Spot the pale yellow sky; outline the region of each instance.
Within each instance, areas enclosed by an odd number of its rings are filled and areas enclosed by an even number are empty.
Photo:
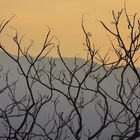
[[[101,25],[98,20],[101,20],[110,25],[112,16],[111,14],[112,10],[120,10],[124,4],[124,0],[0,0],[0,14],[1,12],[0,20],[4,19],[8,19],[11,15],[16,14],[15,19],[9,24],[15,27],[16,27],[20,34],[26,34],[25,41],[34,40],[35,42],[33,52],[35,55],[39,47],[40,48],[44,38],[47,31],[48,25],[52,31],[52,35],[55,34],[59,38],[60,42],[60,49],[62,50],[63,56],[72,57],[76,55],[82,57],[84,53],[83,42],[84,42],[84,38],[81,26],[81,19],[83,14],[85,14],[85,24],[86,30],[92,33],[93,40],[96,46],[101,49],[101,54],[105,54],[110,47],[108,39],[108,34]],[[137,12],[139,16],[140,10],[140,0],[127,0],[127,6],[128,12],[132,14]],[[14,48],[10,47],[9,46],[7,39],[10,40],[9,35],[14,35],[14,31],[10,28],[4,32],[5,36],[3,43],[8,46],[14,54]],[[52,54],[55,55],[55,53]]]

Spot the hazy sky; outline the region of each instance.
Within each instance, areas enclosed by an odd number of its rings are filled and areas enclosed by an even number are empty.
[[[40,48],[44,38],[47,31],[48,25],[52,31],[52,35],[55,34],[59,38],[60,42],[60,47],[62,51],[64,56],[68,56],[69,57],[77,55],[78,57],[83,56],[84,48],[83,46],[84,38],[81,27],[81,21],[82,15],[86,15],[84,17],[86,30],[92,32],[92,38],[96,46],[101,49],[101,53],[104,54],[108,50],[110,46],[108,42],[108,34],[103,28],[99,22],[101,20],[110,25],[112,16],[111,14],[112,10],[119,10],[123,8],[124,0],[0,0],[0,11],[1,15],[0,20],[4,19],[8,19],[11,15],[16,14],[15,18],[10,25],[16,27],[20,34],[26,34],[25,41],[34,39],[35,43],[33,51],[34,55],[37,51],[39,47]],[[132,14],[136,12],[140,13],[140,0],[127,0],[127,6],[128,12]],[[11,28],[5,33],[9,40],[8,35],[13,35],[14,33]],[[14,53],[14,49],[10,45],[9,49]],[[5,40],[4,44],[8,43]]]

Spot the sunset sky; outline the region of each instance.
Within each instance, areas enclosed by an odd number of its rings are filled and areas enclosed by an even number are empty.
[[[124,0],[0,0],[0,14],[1,12],[0,20],[4,19],[8,19],[10,17],[15,14],[16,15],[14,19],[9,26],[15,27],[19,32],[19,34],[26,34],[25,41],[35,40],[33,52],[31,53],[35,55],[38,49],[43,43],[44,38],[49,26],[52,32],[52,35],[56,35],[60,42],[60,48],[63,54],[63,56],[72,57],[74,56],[83,57],[84,53],[84,48],[83,46],[84,38],[81,26],[82,15],[84,15],[84,22],[86,30],[92,33],[92,39],[97,48],[100,48],[102,54],[106,53],[110,47],[108,39],[108,34],[103,28],[99,22],[100,19],[110,26],[112,15],[111,16],[112,10],[118,11],[123,8],[124,4]],[[127,0],[126,4],[128,12],[131,14],[138,13],[138,17],[140,14],[140,0]],[[5,36],[3,43],[8,46],[8,49],[11,49],[11,52],[14,53],[14,48],[11,47],[7,40],[7,39],[11,40],[8,36],[14,35],[13,29],[8,27],[7,31],[4,32]],[[56,56],[55,50],[52,55]]]

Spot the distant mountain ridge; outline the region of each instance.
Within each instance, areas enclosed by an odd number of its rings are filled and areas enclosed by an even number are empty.
[[[1,76],[4,75],[8,70],[10,71],[9,76],[10,74],[9,83],[19,79],[19,80],[17,83],[16,91],[16,95],[20,97],[24,95],[27,92],[25,88],[26,86],[25,87],[26,84],[24,78],[19,78],[19,76],[17,72],[17,64],[3,52],[0,52],[0,64],[3,68],[1,72],[0,70],[0,74]],[[118,85],[118,81],[114,79],[115,75],[118,79],[120,79],[122,71],[122,69],[119,69],[112,72],[101,85],[104,90],[109,93],[109,95],[114,97],[116,94],[116,90]],[[96,129],[97,128],[92,128],[97,125],[98,126],[99,121],[96,117],[95,111],[93,111],[94,106],[88,106],[89,111],[91,109],[92,111],[90,111],[85,115],[85,120],[89,121],[86,125],[90,128]],[[68,58],[64,57],[63,59],[69,68],[71,69],[75,66],[74,65],[75,58]],[[52,56],[52,59],[55,59],[56,63],[56,70],[58,70],[58,72],[64,69],[64,65],[61,61],[60,58],[53,58]],[[127,76],[130,81],[131,82],[135,82],[135,76],[132,72],[131,69],[127,69],[129,70],[126,73],[126,77],[127,79]],[[62,108],[65,111],[67,111],[68,107],[66,104],[66,101],[63,101],[63,98],[65,98],[61,96],[62,99],[59,100],[61,100],[59,108],[62,112]],[[95,82],[94,84],[94,80],[89,78],[87,81],[87,83],[88,87],[93,88],[95,88],[96,84]],[[23,56],[20,56],[20,61],[25,69],[29,67],[28,66]],[[104,132],[102,137],[100,138],[103,139],[107,139],[104,137],[108,137],[110,136],[110,132],[114,131],[116,131],[110,128],[107,131],[109,130],[109,133]],[[116,106],[116,102],[114,105],[114,101],[110,103],[112,110],[114,109],[115,111],[119,110],[119,106]],[[85,63],[85,60],[81,58],[77,58],[77,61],[76,61],[79,66]],[[34,96],[37,95],[36,89],[39,88],[43,94],[46,93],[47,93],[47,91],[43,91],[43,88],[39,86],[36,86],[35,89]],[[51,57],[47,57],[43,59],[41,63],[43,63],[47,65],[49,59],[50,61]],[[7,97],[6,99],[0,98],[0,106],[3,106],[7,101]],[[80,70],[82,71],[78,72],[78,75],[76,75],[79,79],[83,77],[84,71]],[[59,89],[64,91],[67,92],[67,90],[58,84],[57,85],[57,82],[55,86]],[[103,69],[99,69],[97,74],[101,74],[103,73]],[[1,77],[0,79],[0,83],[4,82],[3,81],[3,78]],[[86,96],[84,97],[89,98],[90,98],[85,92]],[[139,72],[140,72],[140,68],[137,68]],[[42,115],[43,117],[45,112],[43,112]],[[13,57],[14,57],[16,58],[17,57],[13,55]],[[2,86],[2,84],[0,87],[1,90]],[[100,66],[98,63],[97,66]],[[75,91],[71,92],[74,93],[74,92]],[[58,93],[57,97],[59,95]],[[95,117],[96,119],[93,118]],[[72,140],[74,139],[69,139]]]

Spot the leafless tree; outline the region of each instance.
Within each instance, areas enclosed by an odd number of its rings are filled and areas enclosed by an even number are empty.
[[[112,97],[111,97],[109,93],[105,94],[115,102],[121,105],[122,109],[113,117],[112,118],[116,127],[117,132],[118,130],[118,135],[111,135],[113,140],[116,136],[120,139],[124,139],[133,140],[140,137],[139,127],[140,113],[139,115],[140,108],[140,104],[139,98],[140,100],[139,90],[140,76],[139,71],[136,66],[136,62],[138,62],[139,58],[137,54],[139,50],[140,45],[139,41],[140,33],[140,23],[138,18],[137,20],[136,14],[130,16],[127,12],[126,7],[124,7],[124,9],[120,11],[116,14],[114,11],[112,12],[113,18],[113,22],[112,22],[115,29],[114,31],[110,29],[101,21],[101,22],[104,27],[114,38],[114,39],[111,43],[116,55],[117,55],[119,61],[123,63],[122,66],[122,70],[119,80],[117,77],[116,79],[119,83],[116,89],[116,98]],[[127,27],[127,31],[128,35],[126,41],[126,36],[124,37],[120,29],[121,19],[124,15],[125,15]],[[116,43],[117,45],[114,44]]]
[[[116,13],[112,11],[113,18],[112,25],[114,29],[110,28],[100,21],[104,28],[112,35],[113,39],[110,40],[113,50],[118,58],[113,62],[108,61],[108,52],[106,56],[102,57],[91,40],[91,34],[85,30],[83,18],[82,21],[82,28],[85,38],[84,46],[87,52],[87,59],[79,62],[79,58],[75,57],[73,63],[70,65],[62,55],[60,50],[59,41],[56,44],[56,37],[51,35],[50,29],[49,28],[41,50],[36,57],[32,57],[29,52],[32,47],[33,43],[32,41],[27,48],[23,48],[22,45],[23,37],[20,38],[17,29],[15,36],[11,38],[17,48],[17,55],[13,56],[9,51],[5,49],[3,44],[0,41],[0,48],[15,64],[17,68],[15,72],[18,76],[14,81],[10,79],[11,68],[9,68],[6,73],[2,66],[0,71],[3,78],[0,93],[1,99],[4,95],[7,101],[4,106],[0,106],[0,120],[2,132],[0,136],[1,139],[27,140],[34,139],[60,140],[64,139],[88,140],[95,139],[99,140],[104,138],[124,140],[126,139],[130,140],[134,140],[140,137],[139,127],[140,113],[140,97],[139,93],[140,89],[139,82],[140,84],[140,77],[138,68],[136,67],[136,63],[139,59],[137,57],[137,53],[139,49],[140,26],[140,22],[135,15],[131,16],[127,13],[126,6],[122,10]],[[128,35],[126,40],[120,29],[121,18],[126,19],[126,27]],[[59,57],[59,59],[50,58],[46,58],[50,52],[56,46]],[[6,21],[2,21],[0,25],[0,36],[4,31],[4,30],[13,17]],[[24,87],[23,94],[19,85]],[[111,132],[107,136],[106,134],[107,130]],[[58,68],[60,63],[64,67]],[[17,84],[22,80],[22,84]]]

